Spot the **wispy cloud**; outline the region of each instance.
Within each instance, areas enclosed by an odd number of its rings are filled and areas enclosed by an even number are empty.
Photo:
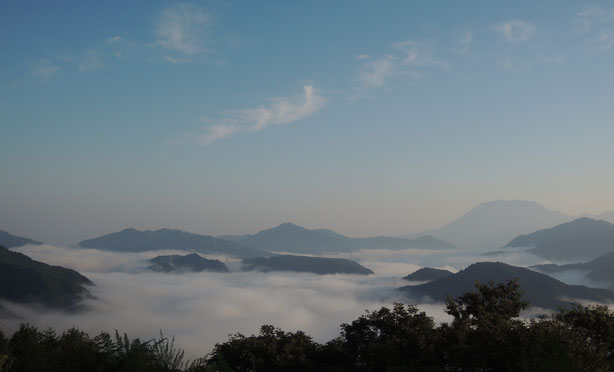
[[[380,88],[392,77],[402,75],[408,75],[414,77],[420,76],[420,69],[429,66],[447,67],[446,63],[433,58],[431,49],[424,43],[408,40],[392,44],[392,52],[376,59],[365,62],[360,68],[355,78],[357,85],[353,88],[353,93],[350,99],[357,99],[363,96],[372,89],[376,88]]]
[[[104,63],[99,56],[97,50],[93,50],[86,52],[77,69],[81,72],[88,72],[103,68],[104,67]]]
[[[304,85],[302,96],[290,98],[285,97],[273,99],[269,105],[264,105],[254,108],[240,110],[234,113],[214,124],[207,127],[204,134],[199,136],[198,141],[199,144],[207,145],[213,142],[230,136],[240,132],[256,132],[267,128],[271,126],[287,124],[300,120],[319,111],[324,105],[324,99],[312,85]]]
[[[473,33],[470,29],[466,29],[462,31],[462,32],[456,46],[452,49],[452,51],[461,55],[465,56],[469,54],[469,47],[473,40]]]
[[[117,43],[122,41],[123,39],[123,37],[119,35],[117,35],[106,39],[105,42],[105,43],[109,45]]]
[[[588,8],[578,14],[575,24],[576,30],[582,34],[587,35],[589,42],[598,49],[605,51],[608,51],[614,49],[614,10],[606,10],[599,8]]]
[[[511,20],[495,25],[492,29],[508,42],[513,43],[519,43],[524,42],[530,40],[534,36],[536,32],[536,28],[532,23],[520,20]]]
[[[200,7],[192,4],[187,4],[183,3],[168,8],[162,11],[158,19],[156,26],[157,43],[162,49],[175,55],[171,56],[167,56],[166,60],[175,63],[186,62],[193,56],[207,51],[204,45],[204,34],[211,21],[212,17]]]
[[[32,71],[32,75],[37,79],[42,82],[46,82],[58,74],[60,70],[60,67],[54,64],[48,59],[43,59],[38,62],[34,67]]]

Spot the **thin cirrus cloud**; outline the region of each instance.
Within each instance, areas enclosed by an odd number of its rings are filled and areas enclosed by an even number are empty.
[[[519,43],[527,41],[531,39],[535,35],[536,29],[532,23],[520,20],[512,20],[504,22],[498,24],[493,27],[493,30],[501,36],[505,41],[512,43]]]
[[[448,64],[433,58],[431,49],[426,44],[416,41],[408,40],[392,44],[392,52],[376,59],[364,63],[360,68],[355,78],[356,84],[351,95],[350,99],[353,100],[364,97],[370,90],[383,87],[389,79],[395,76],[407,75],[413,77],[419,77],[421,69],[431,66],[436,66],[442,68],[446,68]]]
[[[324,105],[325,101],[313,85],[304,85],[302,96],[290,98],[285,97],[273,99],[269,105],[263,105],[259,107],[240,110],[233,113],[218,123],[207,127],[204,134],[200,135],[198,139],[198,144],[207,145],[240,132],[255,132],[260,131],[272,126],[287,124],[303,119],[319,111]]]
[[[575,23],[576,28],[579,33],[587,36],[590,44],[603,51],[609,51],[614,49],[614,10],[606,10],[599,8],[588,8],[578,14],[578,17]]]
[[[456,46],[451,50],[454,52],[463,56],[467,56],[470,52],[469,48],[473,40],[473,33],[470,29],[465,29],[461,34]]]
[[[162,11],[158,18],[156,26],[156,33],[157,37],[156,44],[169,54],[165,56],[166,60],[174,63],[187,62],[191,61],[192,57],[207,51],[204,45],[204,40],[205,32],[211,22],[212,18],[203,8],[192,4],[178,4]]]
[[[48,59],[43,59],[38,62],[34,67],[32,71],[33,76],[40,81],[44,82],[48,81],[59,73],[60,67],[54,64]]]

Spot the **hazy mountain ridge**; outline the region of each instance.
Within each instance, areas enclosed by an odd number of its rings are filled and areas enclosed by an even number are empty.
[[[465,214],[440,228],[420,233],[415,233],[400,235],[400,237],[413,238],[427,234],[451,243],[463,249],[472,250],[485,250],[490,251],[498,249],[517,236],[530,233],[538,230],[552,227],[582,217],[594,218],[607,220],[614,223],[614,211],[609,211],[596,215],[584,214],[580,216],[573,216],[549,209],[533,201],[517,200],[498,200],[480,203]]]
[[[37,303],[52,307],[65,308],[74,306],[85,296],[90,292],[83,286],[93,284],[89,279],[74,270],[58,266],[52,266],[32,259],[22,253],[14,252],[0,246],[0,298],[14,302],[27,303]]]
[[[182,272],[186,271],[195,272],[209,271],[214,272],[228,272],[228,269],[224,263],[218,260],[206,259],[196,253],[193,253],[188,255],[168,255],[156,256],[148,261],[153,264],[147,268],[150,270],[160,272]]]
[[[218,238],[227,238],[246,246],[280,252],[319,254],[330,252],[350,252],[362,249],[388,249],[392,250],[415,249],[456,249],[454,245],[429,236],[423,236],[416,239],[407,239],[382,236],[367,238],[350,238],[327,229],[318,229],[310,230],[291,223],[285,223],[270,229],[263,230],[255,234],[242,235],[230,235],[222,236]]]
[[[18,247],[29,244],[34,244],[39,245],[43,243],[31,239],[19,236],[13,235],[5,231],[0,230],[0,246],[8,248]]]
[[[374,274],[371,270],[353,261],[346,259],[288,255],[279,255],[267,258],[261,257],[243,260],[243,269],[249,271],[254,270],[266,272],[271,271],[283,271],[306,272],[322,275],[331,274],[354,274],[363,275]]]
[[[504,283],[510,280],[517,278],[524,293],[523,298],[534,306],[551,309],[556,309],[560,307],[569,307],[571,302],[578,300],[584,300],[605,303],[614,303],[614,292],[608,290],[576,285],[568,285],[545,274],[536,272],[529,269],[510,265],[498,262],[479,262],[471,265],[455,274],[423,284],[414,286],[405,286],[399,289],[412,298],[420,298],[427,297],[437,301],[445,301],[448,295],[456,298],[474,287],[475,280],[485,283],[491,281],[495,283]]]
[[[80,247],[114,251],[131,252],[152,251],[159,250],[179,250],[207,254],[226,254],[242,258],[250,258],[262,256],[268,256],[272,254],[257,248],[243,246],[235,242],[215,238],[210,236],[195,234],[179,230],[169,229],[161,229],[153,231],[149,230],[141,231],[129,228],[121,231],[82,241],[79,244]]]
[[[584,277],[594,282],[608,285],[610,289],[614,289],[614,252],[609,252],[598,257],[588,262],[560,265],[553,264],[535,265],[529,268],[545,273],[554,273],[572,270],[586,271]]]
[[[614,250],[614,225],[606,221],[600,220],[594,220],[586,217],[582,217],[572,221],[558,225],[554,227],[537,231],[530,234],[518,236],[505,245],[507,249],[522,247],[531,248],[529,252],[538,256],[551,259],[561,260],[584,259],[590,259]]]

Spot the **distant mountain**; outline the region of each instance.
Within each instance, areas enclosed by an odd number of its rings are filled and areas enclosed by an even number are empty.
[[[18,247],[29,244],[34,244],[38,245],[43,243],[27,238],[13,235],[7,232],[0,230],[0,246],[8,248]]]
[[[434,268],[425,267],[418,270],[402,278],[409,281],[430,281],[439,279],[447,277],[454,274],[453,272],[446,270]]]
[[[83,286],[93,284],[90,280],[77,272],[73,270],[36,261],[21,253],[11,251],[4,247],[0,247],[0,299],[23,303],[39,303],[50,307],[67,308],[76,305],[81,298],[88,295],[88,290]]]
[[[349,252],[364,249],[389,249],[393,250],[414,249],[455,249],[454,245],[429,236],[424,236],[413,240],[380,236],[371,238],[350,238],[326,229],[309,230],[291,223],[285,223],[276,227],[258,232],[252,235],[228,235],[218,238],[224,238],[232,240],[242,245],[271,251],[297,253],[318,254],[329,252]]]
[[[519,247],[534,248],[528,251],[541,257],[558,260],[586,259],[590,259],[614,250],[614,225],[606,221],[599,221],[584,217],[570,222],[561,224],[551,228],[540,230],[530,234],[518,236],[509,242],[504,248],[512,248]]]
[[[122,231],[102,236],[97,238],[80,241],[79,246],[86,248],[92,248],[104,250],[128,252],[134,252],[158,250],[172,250],[170,249],[208,254],[226,254],[241,258],[250,258],[262,256],[268,256],[272,254],[256,248],[242,246],[235,242],[218,239],[211,236],[207,236],[185,232],[180,230],[166,229],[141,231],[134,229],[126,229]]]
[[[196,272],[208,271],[217,272],[227,272],[228,270],[225,264],[218,260],[213,260],[204,258],[196,253],[183,256],[179,255],[168,255],[158,256],[151,259],[148,261],[153,264],[147,268],[150,270],[160,272],[183,272],[187,271]]]
[[[354,274],[365,275],[372,274],[372,271],[353,261],[347,259],[314,257],[289,255],[279,255],[267,258],[261,257],[249,259],[243,261],[243,269],[249,271],[254,270],[267,272],[270,271],[281,271],[308,272],[322,275],[329,274]]]
[[[409,239],[389,237],[382,236],[370,238],[350,238],[358,249],[384,249],[393,250],[416,249],[439,250],[452,250],[458,248],[452,244],[441,240],[429,235],[425,235],[413,239]]]
[[[451,243],[463,249],[470,250],[490,251],[501,247],[516,236],[552,226],[569,221],[572,217],[546,208],[537,203],[529,201],[515,200],[517,201],[493,201],[480,204],[472,209],[467,213],[454,221],[429,233],[435,237]]]
[[[532,266],[529,268],[545,273],[554,273],[574,270],[585,271],[586,273],[584,277],[594,282],[607,285],[610,289],[614,289],[614,252],[609,252],[585,263],[579,263],[562,265],[550,264],[538,265]]]
[[[495,283],[504,283],[516,277],[524,294],[522,299],[529,301],[530,305],[549,309],[556,309],[560,307],[569,307],[571,302],[584,300],[605,303],[614,302],[614,292],[603,289],[590,288],[585,286],[568,285],[544,274],[527,269],[496,262],[483,262],[473,264],[453,275],[416,286],[406,286],[399,289],[414,298],[428,297],[436,301],[445,301],[448,294],[455,298],[463,294],[475,290],[474,281],[478,280],[483,283],[491,281]]]

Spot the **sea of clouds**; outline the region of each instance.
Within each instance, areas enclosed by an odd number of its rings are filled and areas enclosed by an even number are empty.
[[[409,299],[396,289],[409,283],[401,278],[422,267],[435,267],[457,271],[477,261],[501,261],[520,266],[525,266],[547,262],[524,252],[515,252],[494,257],[455,251],[408,250],[398,251],[372,249],[351,253],[352,259],[374,271],[374,275],[321,275],[287,272],[241,272],[238,259],[220,256],[207,256],[225,261],[232,271],[228,273],[193,273],[169,274],[146,271],[147,259],[163,254],[187,254],[179,251],[158,251],[134,253],[115,252],[45,245],[27,245],[14,249],[36,260],[77,270],[96,284],[88,288],[94,297],[84,300],[85,311],[69,313],[2,302],[3,306],[18,316],[1,320],[4,327],[15,330],[22,321],[44,328],[50,327],[59,331],[75,326],[91,334],[96,334],[102,331],[112,332],[116,329],[134,338],[150,339],[158,337],[161,330],[166,336],[176,336],[176,345],[184,349],[190,358],[200,357],[211,351],[216,342],[225,342],[229,335],[239,332],[246,335],[257,334],[261,325],[271,324],[288,331],[303,330],[319,342],[325,342],[339,336],[341,323],[350,323],[368,310],[374,310],[400,302],[415,304],[438,322],[450,321],[449,317],[444,311],[444,304]],[[560,279],[582,280],[578,274],[569,279],[560,274]],[[329,256],[350,258],[348,253]]]

